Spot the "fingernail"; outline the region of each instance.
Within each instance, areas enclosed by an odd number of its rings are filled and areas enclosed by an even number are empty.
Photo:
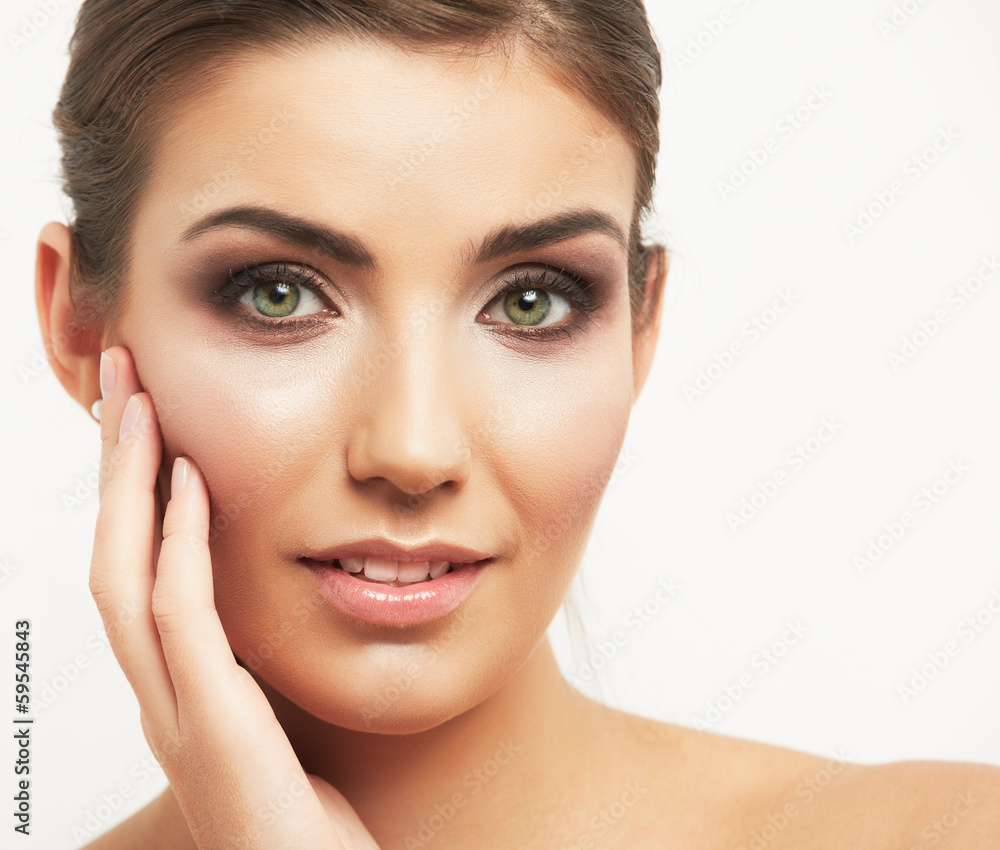
[[[135,426],[142,408],[142,401],[135,395],[131,395],[123,412],[120,428],[119,441],[124,440],[131,432]]]
[[[98,399],[93,402],[91,409],[92,414],[94,418],[98,421],[100,421],[101,415],[102,400]]]
[[[102,350],[100,362],[100,386],[102,395],[102,399],[107,399],[115,389],[116,383],[116,368],[114,360]]]
[[[171,498],[176,497],[181,491],[186,483],[188,477],[189,465],[186,460],[180,457],[176,457],[172,468],[171,487]]]

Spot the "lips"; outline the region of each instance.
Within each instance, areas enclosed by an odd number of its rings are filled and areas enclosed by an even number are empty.
[[[465,565],[444,560],[404,561],[375,557],[350,557],[321,562],[353,574],[358,579],[387,584],[398,587],[421,583],[433,580]]]
[[[438,540],[407,546],[382,538],[370,539],[315,549],[299,556],[299,561],[306,566],[332,604],[350,617],[373,623],[402,625],[426,622],[445,616],[457,607],[478,583],[487,565],[497,558],[487,550]]]
[[[302,556],[311,560],[323,562],[344,561],[353,558],[367,558],[391,560],[396,562],[445,561],[454,564],[463,564],[474,563],[491,557],[492,552],[473,547],[441,541],[432,541],[418,545],[406,546],[383,538],[372,538],[367,540],[357,541],[304,552]]]
[[[318,561],[303,557],[301,561],[332,605],[350,618],[376,624],[399,626],[429,622],[444,617],[453,611],[475,588],[492,558],[469,564],[451,564],[452,569],[431,579],[429,573],[426,579],[412,583],[388,582],[369,579],[364,574],[364,570],[352,574],[333,561]],[[398,571],[400,566],[413,568],[418,565],[422,568],[427,562],[405,562],[401,564],[391,561]]]

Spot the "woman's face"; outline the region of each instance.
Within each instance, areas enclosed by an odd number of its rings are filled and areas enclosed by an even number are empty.
[[[165,446],[160,485],[165,496],[173,457],[188,454],[204,472],[212,498],[212,552],[217,609],[235,653],[258,676],[314,716],[349,729],[417,732],[453,717],[491,695],[519,669],[541,639],[571,583],[622,443],[633,399],[633,369],[625,239],[632,215],[636,160],[624,138],[580,97],[561,89],[520,51],[512,59],[450,60],[352,43],[311,45],[285,54],[252,53],[172,114],[138,209],[127,299],[117,341],[132,350],[142,384],[157,404]],[[359,620],[329,602],[303,555],[372,538],[386,538],[410,547],[432,540],[467,546],[492,556],[471,593],[453,610],[428,621],[403,625]],[[227,303],[216,293],[230,278],[250,284]],[[560,227],[530,227],[554,216],[566,216]],[[531,327],[557,331],[532,337]]]

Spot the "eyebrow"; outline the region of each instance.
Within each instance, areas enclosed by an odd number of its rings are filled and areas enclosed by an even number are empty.
[[[227,208],[211,213],[188,227],[182,235],[181,241],[186,242],[205,232],[221,227],[238,227],[253,230],[304,248],[316,250],[342,264],[368,271],[378,270],[379,265],[371,251],[357,238],[298,217],[263,207],[243,205]],[[587,208],[561,212],[525,225],[505,225],[492,230],[477,247],[471,239],[460,256],[466,265],[478,265],[488,263],[506,256],[531,250],[576,236],[591,233],[603,233],[611,237],[627,251],[628,244],[625,234],[615,219],[603,211]]]

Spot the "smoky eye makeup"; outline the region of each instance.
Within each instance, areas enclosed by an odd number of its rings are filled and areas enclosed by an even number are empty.
[[[283,260],[261,263],[250,261],[223,271],[221,284],[212,287],[206,300],[216,306],[223,318],[239,332],[274,339],[293,334],[297,338],[317,332],[341,315],[330,293],[331,286],[323,275],[306,264]],[[606,287],[565,268],[529,263],[507,269],[496,276],[475,319],[495,333],[504,335],[519,342],[551,342],[558,338],[570,339],[577,331],[583,330],[606,301]]]
[[[229,326],[233,332],[252,341],[256,337],[270,341],[286,336],[288,341],[311,337],[322,330],[332,318],[339,316],[324,276],[307,264],[282,260],[266,262],[248,260],[238,264],[208,262],[196,277],[202,290],[201,300],[211,305],[215,316]]]

